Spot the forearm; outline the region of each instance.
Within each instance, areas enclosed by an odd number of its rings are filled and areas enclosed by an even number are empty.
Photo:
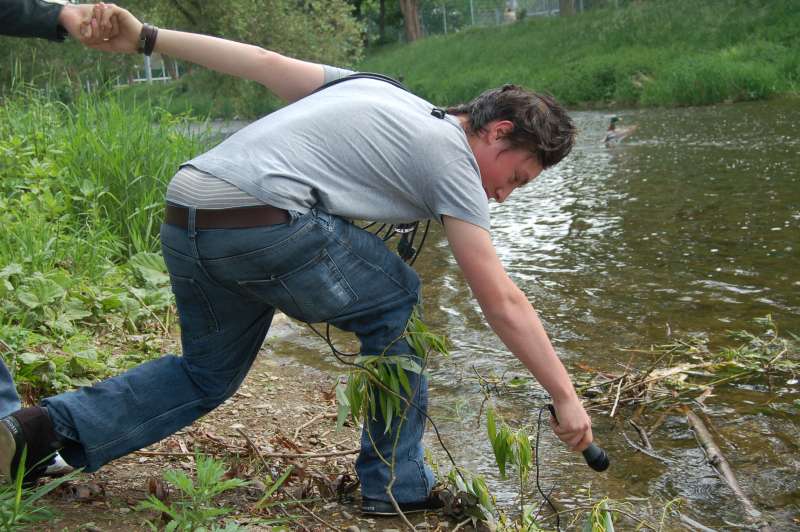
[[[265,57],[265,50],[258,47],[210,36],[159,28],[155,46],[156,52],[197,64],[216,71],[234,76],[257,81],[257,74]]]
[[[556,402],[564,401],[577,397],[568,373],[557,355],[537,314],[522,292],[514,287],[514,292],[501,305],[494,302],[484,311],[490,325],[506,346],[523,364],[547,391]]]
[[[324,74],[321,65],[295,60],[253,45],[245,44],[209,36],[164,29],[159,29],[155,47],[155,51],[200,65],[218,72],[258,82],[286,101],[293,101],[307,95],[323,83]]]

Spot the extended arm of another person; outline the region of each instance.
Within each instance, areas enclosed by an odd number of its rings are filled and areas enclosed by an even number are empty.
[[[592,441],[591,421],[578,398],[567,371],[557,356],[535,311],[524,294],[507,275],[496,253],[488,232],[482,228],[461,220],[444,216],[445,231],[453,253],[489,324],[508,348],[526,367],[550,394],[558,416],[558,423],[553,425],[554,433],[574,451],[583,451]]]
[[[102,32],[94,31],[89,23],[93,13],[93,6],[72,4],[64,1],[32,0],[1,0],[0,5],[0,35],[41,38],[57,41],[63,41],[67,34],[86,44],[97,44],[105,38],[114,37],[114,25],[109,26],[107,31]]]
[[[321,65],[292,58],[255,46],[209,36],[166,29],[158,29],[154,51],[203,66],[222,73],[258,82],[285,101],[295,101],[307,95],[324,83],[324,71]],[[118,37],[94,47],[100,50],[116,52],[133,53],[137,51],[142,23],[126,10],[112,4],[99,4],[94,11],[100,28],[108,27],[116,19],[120,29]]]

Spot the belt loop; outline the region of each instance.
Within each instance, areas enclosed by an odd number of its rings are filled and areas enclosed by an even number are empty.
[[[197,243],[196,238],[197,234],[196,227],[196,217],[197,211],[196,207],[188,207],[187,234],[190,241],[190,248],[195,259],[199,260],[199,253],[197,247]]]

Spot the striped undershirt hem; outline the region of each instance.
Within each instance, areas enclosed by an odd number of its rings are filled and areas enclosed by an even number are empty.
[[[202,171],[192,166],[187,165],[180,168],[168,185],[166,197],[168,203],[201,209],[224,209],[264,205],[265,203],[225,181],[211,174]]]

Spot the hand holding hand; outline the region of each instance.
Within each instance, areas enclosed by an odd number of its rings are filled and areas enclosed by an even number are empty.
[[[573,396],[566,400],[554,401],[554,406],[558,417],[558,421],[551,417],[550,422],[554,432],[559,438],[570,447],[570,450],[580,452],[587,448],[593,440],[593,436],[591,428],[591,421],[577,396]]]
[[[115,36],[117,32],[116,24],[112,24],[105,28],[94,27],[90,24],[94,13],[94,6],[87,4],[75,4],[67,3],[63,7],[59,15],[58,22],[69,34],[73,38],[88,46],[100,43]]]
[[[102,35],[106,38],[84,43],[92,48],[103,51],[125,53],[134,53],[138,52],[139,38],[143,24],[128,11],[113,4],[100,3],[93,6],[91,17],[81,26],[89,28],[85,31],[90,35]]]

